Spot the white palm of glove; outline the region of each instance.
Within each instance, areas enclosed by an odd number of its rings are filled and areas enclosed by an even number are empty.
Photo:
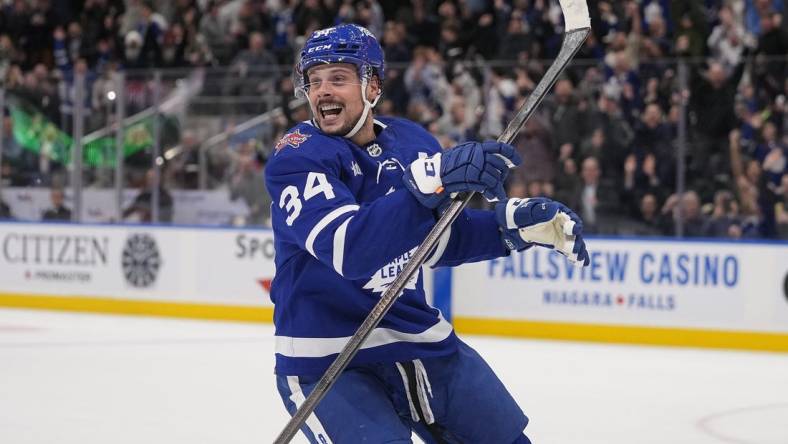
[[[504,242],[508,249],[521,251],[533,245],[538,245],[556,250],[568,258],[571,263],[580,266],[589,265],[589,256],[582,235],[582,221],[572,210],[559,202],[541,197],[523,199],[514,198],[498,204],[495,209],[497,222],[503,230],[502,234]]]
[[[558,212],[551,220],[522,228],[518,230],[521,238],[527,242],[550,246],[564,255],[574,264],[581,262],[573,251],[575,244],[576,236],[572,234],[575,222],[570,219],[569,215],[563,212]]]

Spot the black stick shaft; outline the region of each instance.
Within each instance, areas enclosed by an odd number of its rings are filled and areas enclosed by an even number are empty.
[[[402,271],[395,279],[332,364],[328,368],[304,402],[297,410],[275,441],[275,444],[287,444],[313,411],[359,350],[368,337],[392,306],[405,287],[408,281],[418,272],[441,237],[471,200],[473,193],[465,193],[459,198],[454,200],[435,225],[410,259]],[[521,128],[530,117],[580,47],[590,31],[589,27],[567,32],[558,56],[510,123],[497,140],[504,143],[511,144]]]

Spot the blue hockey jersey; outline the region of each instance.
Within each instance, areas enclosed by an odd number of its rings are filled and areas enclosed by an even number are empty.
[[[377,118],[375,122],[376,140],[361,147],[342,137],[326,135],[309,122],[298,124],[280,140],[266,167],[266,185],[273,199],[272,216],[276,254],[276,274],[271,286],[276,332],[276,373],[282,375],[309,375],[323,373],[356,330],[423,240],[436,221],[433,211],[422,206],[404,186],[402,179],[404,169],[415,159],[441,151],[437,140],[421,127],[405,119]],[[455,350],[457,340],[452,327],[426,300],[421,272],[407,284],[405,290],[365,343],[350,365],[374,362],[394,362],[447,354]],[[497,224],[491,211],[465,210],[440,241],[425,265],[450,266],[497,257],[508,254],[501,241]]]

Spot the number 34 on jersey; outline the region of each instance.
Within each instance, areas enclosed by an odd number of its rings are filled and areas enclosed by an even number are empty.
[[[332,200],[335,196],[332,186],[324,173],[309,172],[303,190],[303,200],[307,201],[319,194],[323,194],[327,200]],[[288,216],[285,221],[290,227],[300,214],[303,206],[298,187],[291,185],[285,188],[280,197],[278,205],[287,212]]]

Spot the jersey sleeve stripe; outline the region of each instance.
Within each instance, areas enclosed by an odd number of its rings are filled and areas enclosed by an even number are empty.
[[[449,242],[451,235],[451,227],[450,225],[441,237],[437,246],[433,253],[425,263],[424,265],[430,267],[434,266],[440,260],[444,253]]]
[[[351,337],[319,338],[276,336],[275,352],[287,357],[300,358],[318,358],[340,353]],[[453,330],[452,325],[441,316],[436,324],[420,333],[406,333],[386,328],[375,328],[361,349],[369,349],[399,342],[422,343],[434,343],[443,341],[450,336]]]
[[[309,253],[316,258],[318,258],[314,250],[314,243],[323,229],[340,216],[351,211],[356,211],[360,208],[359,205],[350,204],[342,206],[335,209],[322,218],[311,230],[306,240],[305,247]]]
[[[333,246],[333,266],[335,270],[339,275],[343,275],[342,269],[343,269],[344,254],[346,231],[349,223],[353,217],[353,215],[347,219],[339,226],[334,235]]]

